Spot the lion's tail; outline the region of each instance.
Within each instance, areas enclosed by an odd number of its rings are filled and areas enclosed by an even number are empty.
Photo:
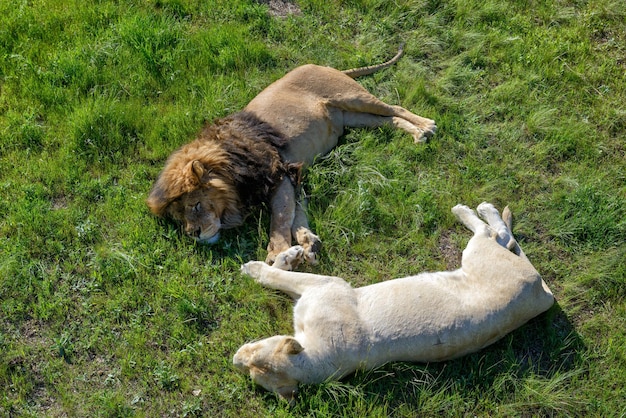
[[[404,50],[404,42],[399,47],[397,54],[390,60],[380,64],[369,66],[344,70],[342,72],[352,78],[356,78],[362,76],[371,74],[375,72],[389,67],[393,65],[400,59],[403,54]]]

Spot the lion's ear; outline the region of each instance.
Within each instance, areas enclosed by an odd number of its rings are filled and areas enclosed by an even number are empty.
[[[191,170],[193,174],[196,178],[199,183],[208,183],[209,177],[211,170],[207,169],[199,160],[194,160],[191,166]]]
[[[295,355],[301,353],[304,349],[298,341],[294,338],[290,337],[286,337],[282,344],[278,346],[276,350],[284,353],[290,355]]]

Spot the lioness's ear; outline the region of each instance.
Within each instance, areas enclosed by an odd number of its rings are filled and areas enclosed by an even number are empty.
[[[276,350],[284,353],[290,355],[295,355],[301,353],[304,349],[296,339],[291,337],[286,337],[282,344],[278,346]]]

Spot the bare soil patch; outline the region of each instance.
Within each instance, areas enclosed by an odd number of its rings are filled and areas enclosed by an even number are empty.
[[[267,4],[269,7],[269,11],[270,15],[277,17],[286,17],[290,15],[298,15],[301,13],[301,9],[299,7],[296,3],[292,1],[282,0],[257,0],[258,3],[263,4]]]

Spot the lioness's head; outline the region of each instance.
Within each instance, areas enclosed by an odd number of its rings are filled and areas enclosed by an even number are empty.
[[[217,147],[208,147],[206,143],[200,144],[194,141],[172,154],[154,185],[147,200],[147,204],[152,212],[159,216],[168,216],[181,224],[186,234],[202,243],[213,243],[218,240],[220,230],[240,225],[243,219],[239,197],[228,173],[227,161],[222,150]]]
[[[249,373],[252,380],[265,389],[276,393],[282,398],[293,403],[298,387],[298,381],[289,374],[293,368],[294,357],[301,353],[305,349],[293,337],[285,336],[274,336],[256,342],[243,345],[236,353],[233,358],[233,364],[244,373]]]

